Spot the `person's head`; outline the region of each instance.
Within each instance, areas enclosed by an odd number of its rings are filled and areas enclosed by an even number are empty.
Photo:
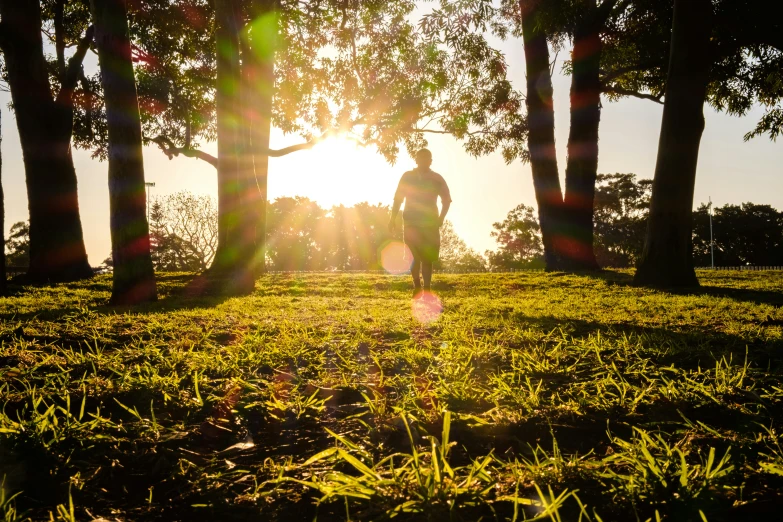
[[[415,159],[417,166],[423,168],[427,168],[431,166],[432,162],[432,154],[427,148],[421,148],[415,155]]]

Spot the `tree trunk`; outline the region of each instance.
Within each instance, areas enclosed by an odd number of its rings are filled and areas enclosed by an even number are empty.
[[[93,273],[88,262],[79,213],[77,180],[70,149],[71,113],[53,100],[41,35],[41,14],[38,0],[0,0],[0,11],[4,35],[2,43],[7,73],[19,134],[25,168],[30,224],[30,262],[28,277],[33,281],[50,282],[75,280],[92,277]]]
[[[571,124],[567,148],[568,152],[565,187],[564,210],[565,233],[559,246],[565,268],[572,270],[595,270],[599,268],[594,252],[594,226],[593,217],[595,191],[598,163],[598,134],[600,118],[600,66],[602,43],[598,29],[591,19],[593,15],[588,13],[588,18],[580,29],[575,31],[572,55],[572,81],[570,97],[570,112]]]
[[[712,9],[711,0],[675,0],[670,57],[666,91],[645,247],[635,278],[637,284],[661,287],[682,287],[699,286],[693,265],[692,242],[692,213],[694,188],[700,141],[704,127],[703,106],[705,101],[710,69],[710,44]]]
[[[240,116],[238,111],[241,79],[239,57],[239,46],[238,23],[235,6],[233,0],[214,0],[216,24],[217,62],[217,92],[216,96],[218,155],[217,175],[218,183],[218,245],[212,271],[231,273],[239,257],[237,231],[240,217],[237,211],[240,190],[239,183],[239,169],[238,146],[241,136],[239,128]]]
[[[252,79],[253,69],[250,64],[252,53],[246,44],[246,42],[241,42],[240,94],[238,98],[237,161],[237,190],[234,209],[236,217],[235,240],[236,258],[231,271],[231,286],[234,293],[247,294],[253,291],[255,280],[254,258],[256,247],[256,203],[258,191],[254,177],[255,173],[252,149],[252,129],[257,109],[254,102]]]
[[[543,0],[520,0],[527,82],[528,142],[534,187],[538,208],[547,271],[560,269],[560,259],[557,248],[562,236],[561,223],[561,212],[563,200],[557,163],[554,130],[553,90],[550,70],[549,52],[545,33],[541,29],[537,19],[539,3]]]
[[[114,266],[112,304],[134,304],[156,300],[156,285],[150,249],[149,227],[146,216],[146,209],[141,126],[129,35],[126,0],[91,0],[102,83],[104,92],[108,129],[108,167],[112,253]]]
[[[267,207],[268,201],[268,182],[269,156],[267,152],[270,146],[272,108],[274,92],[274,62],[279,28],[278,21],[278,14],[275,9],[276,0],[256,0],[254,4],[249,59],[247,66],[250,70],[250,104],[255,110],[249,113],[253,116],[251,124],[251,142],[255,174],[250,190],[254,195],[252,203],[255,219],[255,249],[253,256],[255,271],[265,273]]]
[[[5,254],[5,235],[4,206],[4,196],[2,184],[2,150],[1,146],[2,142],[2,132],[1,117],[0,120],[0,237],[2,240],[2,244],[0,244],[0,295],[5,295],[7,287],[6,261]]]

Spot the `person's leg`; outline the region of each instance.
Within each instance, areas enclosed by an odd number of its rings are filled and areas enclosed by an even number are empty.
[[[424,281],[424,288],[427,292],[431,292],[431,283],[433,271],[433,264],[438,260],[440,247],[440,236],[438,227],[428,227],[423,234],[423,240],[425,244],[424,251],[424,255],[422,258],[422,273]]]
[[[431,289],[431,282],[433,270],[433,263],[429,261],[423,261],[421,264],[421,268],[423,279],[423,284],[424,290],[429,292]]]
[[[420,274],[421,264],[421,254],[419,246],[420,245],[421,237],[417,228],[406,222],[404,229],[403,237],[409,252],[412,256],[413,260],[411,267],[411,271],[414,287],[414,294],[417,294],[421,288]]]
[[[414,289],[418,291],[421,287],[420,275],[420,271],[422,264],[420,260],[415,257],[414,258],[411,268],[411,274],[413,279]]]

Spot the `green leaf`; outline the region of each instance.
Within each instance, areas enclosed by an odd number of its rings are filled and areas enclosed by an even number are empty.
[[[335,454],[339,450],[336,448],[329,448],[329,449],[322,451],[311,457],[301,465],[303,466],[307,466],[311,465],[316,462],[320,461],[331,456]]]

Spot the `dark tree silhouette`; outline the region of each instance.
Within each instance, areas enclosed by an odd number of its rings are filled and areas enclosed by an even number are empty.
[[[213,271],[230,272],[239,256],[237,236],[237,228],[239,224],[238,206],[240,187],[239,180],[240,110],[240,83],[241,79],[239,45],[239,19],[235,4],[232,0],[214,0],[217,55],[216,68],[216,107],[218,154],[217,165],[219,226],[217,251]]]
[[[5,242],[5,256],[7,267],[28,267],[30,259],[29,250],[30,245],[29,232],[29,222],[16,222],[10,227],[9,234]]]
[[[141,127],[129,36],[126,0],[91,0],[103,89],[105,100],[108,131],[108,168],[113,269],[112,304],[133,304],[156,300],[156,285],[150,250],[149,228],[146,216],[146,210]]]
[[[242,183],[244,214],[242,233],[244,249],[242,256],[248,264],[244,269],[251,275],[265,270],[269,161],[269,153],[275,87],[275,56],[278,45],[280,16],[276,0],[255,0],[250,7],[250,19],[242,46],[243,66],[243,104],[246,121],[245,148],[248,159],[243,171]]]
[[[541,268],[543,253],[543,247],[540,235],[540,227],[532,208],[524,204],[520,204],[509,212],[504,221],[494,223],[491,235],[496,240],[498,248],[495,252],[488,251],[487,255],[491,269]]]
[[[700,141],[704,127],[703,107],[706,98],[711,62],[710,42],[713,15],[711,0],[675,0],[669,68],[666,86],[666,92],[645,246],[634,280],[637,284],[666,287],[683,287],[698,286],[693,264],[692,235],[692,216],[694,188]]]
[[[630,2],[614,0],[504,0],[498,8],[490,2],[467,2],[442,8],[439,12],[465,25],[464,19],[475,25],[475,32],[486,31],[489,26],[498,37],[505,38],[509,32],[523,37],[527,78],[527,153],[521,157],[530,161],[542,229],[547,270],[594,270],[598,268],[594,252],[594,204],[598,159],[598,135],[602,92],[614,97],[629,95],[648,97],[632,88],[619,89],[612,82],[622,74],[616,70],[630,40],[625,22]],[[554,115],[552,105],[552,92],[550,44],[560,50],[569,39],[573,43],[570,60],[566,62],[572,77],[570,115],[570,128],[564,190],[560,185],[554,138]],[[454,47],[467,46],[476,35],[464,30],[464,38],[449,43]],[[605,53],[605,40],[609,40],[609,52]],[[634,70],[648,66],[634,65]]]
[[[727,204],[713,209],[713,230],[715,266],[737,266],[746,265],[769,266],[783,266],[783,214],[771,206],[747,202],[740,205]],[[693,236],[695,265],[705,267],[711,265],[709,206],[703,203],[694,213]]]
[[[563,196],[561,188],[557,162],[554,129],[553,90],[550,69],[550,58],[546,33],[542,29],[542,24],[539,18],[542,0],[520,1],[527,83],[528,145],[533,181],[539,216],[546,268],[551,271],[561,268],[557,243],[560,237],[563,224],[562,206]]]
[[[583,270],[597,270],[598,266],[594,251],[594,206],[598,159],[598,135],[603,85],[601,78],[604,42],[603,35],[611,18],[620,16],[626,5],[614,11],[618,4],[616,0],[577,2],[568,1],[544,2],[537,0],[520,0],[519,5],[528,79],[528,115],[529,127],[528,146],[533,169],[537,200],[547,200],[546,206],[539,210],[548,269]],[[554,118],[551,106],[551,76],[548,48],[549,38],[561,39],[566,35],[573,41],[571,54],[570,129],[567,147],[568,152],[565,176],[565,192],[560,194],[554,137]],[[550,171],[548,178],[558,177],[558,188],[541,184],[535,171],[542,171],[542,161]],[[547,115],[535,105],[537,96],[532,96],[534,104],[531,108],[531,92],[540,95],[547,90]],[[555,233],[550,232],[547,223],[550,219],[557,223]],[[538,142],[545,135],[547,144],[538,151]]]
[[[65,281],[91,277],[93,273],[88,263],[79,213],[76,176],[70,147],[73,119],[73,94],[92,35],[90,29],[77,45],[76,52],[66,65],[64,57],[59,62],[60,90],[53,99],[48,67],[43,51],[41,7],[38,0],[1,0],[0,5],[0,45],[4,54],[8,83],[10,88],[24,160],[30,220],[31,259],[27,277],[36,281]]]
[[[652,181],[648,179],[636,180],[635,174],[599,174],[597,178],[595,202],[595,253],[601,267],[631,267],[635,266],[643,250]]]
[[[0,115],[0,238],[2,238],[2,242],[0,254],[0,295],[4,295],[6,292],[7,279],[6,268],[5,243],[5,214],[4,195],[2,181],[2,128],[1,113]]]
[[[601,35],[618,0],[603,0],[599,3],[591,1],[584,3],[584,8],[577,10],[578,17],[573,29],[573,46],[571,56],[572,81],[570,95],[570,129],[567,147],[568,155],[565,177],[564,209],[568,230],[568,241],[561,250],[565,268],[579,270],[595,270],[599,268],[594,252],[594,205],[598,160],[598,136],[601,106],[601,83],[600,78],[603,43]]]

